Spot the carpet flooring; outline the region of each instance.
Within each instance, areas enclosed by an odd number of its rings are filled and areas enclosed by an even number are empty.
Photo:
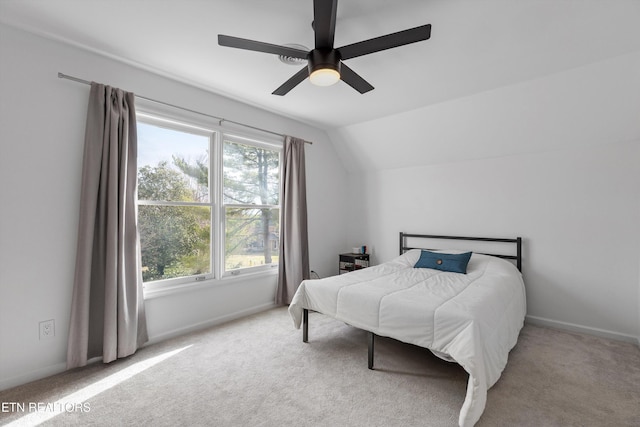
[[[459,365],[441,360],[427,350],[385,338],[376,338],[375,371],[367,370],[366,333],[323,315],[310,313],[309,343],[302,343],[300,330],[295,330],[285,307],[271,310],[142,348],[134,356],[106,365],[98,363],[0,392],[0,425],[87,426],[375,426],[455,426],[465,395],[468,375]],[[489,391],[487,406],[477,426],[640,426],[640,349],[633,344],[527,325],[523,329],[501,378]]]

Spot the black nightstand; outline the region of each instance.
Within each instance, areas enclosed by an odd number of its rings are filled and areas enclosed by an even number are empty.
[[[339,255],[339,274],[341,274],[369,267],[369,254],[344,253]]]

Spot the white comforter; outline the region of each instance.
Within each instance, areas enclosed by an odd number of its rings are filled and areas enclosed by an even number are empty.
[[[472,426],[478,421],[486,405],[487,390],[497,381],[506,365],[509,352],[516,343],[526,312],[525,292],[521,274],[511,262],[498,258],[474,253],[469,262],[466,275],[430,269],[413,268],[420,255],[420,250],[412,250],[384,264],[329,278],[303,281],[290,304],[289,310],[296,328],[301,326],[303,309],[310,309],[328,315],[364,330],[430,349],[437,355],[460,364],[469,374],[466,397],[459,416],[459,426]]]

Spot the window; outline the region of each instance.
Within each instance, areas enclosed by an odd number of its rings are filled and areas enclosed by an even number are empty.
[[[173,121],[138,112],[138,218],[142,259],[142,274],[146,290],[196,281],[269,269],[278,263],[280,198],[279,191],[281,142],[237,134],[232,135],[207,127],[181,121]]]
[[[225,271],[257,266],[277,265],[278,257],[279,235],[279,193],[280,151],[269,147],[246,143],[236,138],[225,138],[223,154],[224,185],[223,196],[225,220]]]

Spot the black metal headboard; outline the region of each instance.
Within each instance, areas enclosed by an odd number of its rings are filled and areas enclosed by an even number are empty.
[[[474,237],[449,236],[439,235],[413,234],[401,232],[399,233],[400,255],[411,249],[429,249],[427,248],[407,247],[407,238],[423,238],[428,239],[451,240],[476,241],[487,242],[515,243],[516,247],[516,255],[510,255],[486,253],[483,254],[516,261],[516,265],[519,271],[522,271],[522,237],[517,237],[512,239],[498,238]]]

